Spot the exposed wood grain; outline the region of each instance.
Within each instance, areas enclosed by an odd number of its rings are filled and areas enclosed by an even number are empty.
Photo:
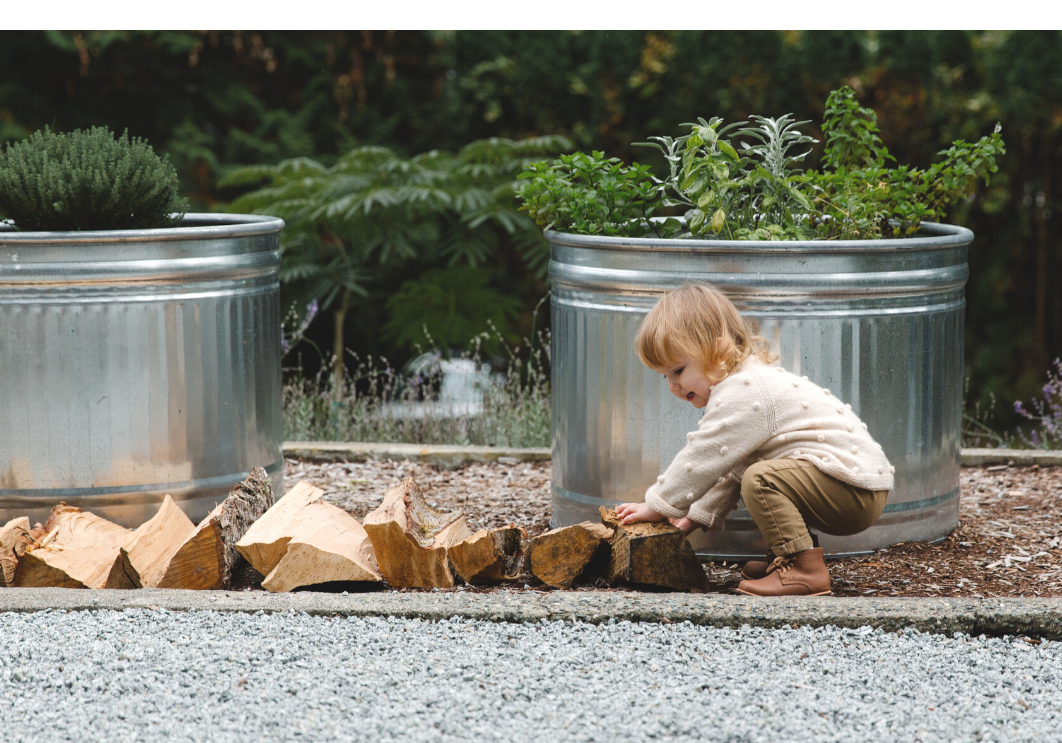
[[[595,577],[608,555],[608,541],[612,535],[612,530],[599,523],[583,522],[572,526],[555,529],[532,539],[529,558],[533,575],[547,585],[563,588],[571,587],[577,580]]]
[[[276,567],[284,556],[292,536],[300,527],[300,521],[303,517],[302,511],[308,505],[320,499],[323,491],[305,482],[300,482],[280,499],[253,524],[236,544],[236,548],[259,573],[266,577]]]
[[[62,503],[54,507],[45,526],[46,535],[37,546],[29,546],[19,562],[16,573],[16,585],[23,587],[118,588],[138,588],[135,576],[129,574],[123,567],[121,548],[130,534],[129,530],[77,508]]]
[[[440,588],[454,586],[454,580],[446,550],[455,543],[471,536],[463,514],[445,514],[432,508],[424,501],[423,494],[412,478],[408,478],[387,490],[380,506],[365,518],[364,526],[372,543],[381,573],[391,586],[399,587]]]
[[[603,525],[613,530],[609,568],[606,577],[610,584],[629,584],[682,591],[705,590],[708,584],[702,565],[685,535],[667,521],[621,524],[614,510],[601,507],[600,512]]]
[[[337,507],[317,500],[305,506],[299,513],[299,518],[293,521],[286,552],[274,569],[268,574],[262,584],[268,591],[285,592],[301,587],[333,582],[381,582],[382,578],[366,531],[356,519]]]
[[[449,548],[448,555],[452,564],[462,579],[471,584],[486,584],[517,580],[523,566],[527,536],[526,530],[511,524],[506,527],[480,531],[464,540],[457,542]]]
[[[229,494],[197,527],[176,553],[158,583],[158,587],[203,590],[228,587],[238,559],[243,560],[236,546],[254,523],[274,505],[271,479],[262,467],[255,467],[246,480],[238,484]]]

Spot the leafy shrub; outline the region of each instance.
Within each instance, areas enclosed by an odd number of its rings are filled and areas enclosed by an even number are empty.
[[[8,144],[0,155],[0,217],[21,231],[67,231],[140,229],[176,226],[182,222],[188,203],[179,196],[179,181],[175,170],[166,158],[159,158],[144,140],[129,137],[128,132],[116,139],[107,128],[94,127],[87,131],[79,130],[66,134],[53,132],[47,128],[20,142]]]
[[[793,148],[818,142],[796,129],[809,121],[795,122],[789,114],[776,119],[751,115],[752,125],[742,121],[723,126],[719,117],[686,125],[691,131],[679,137],[659,136],[639,145],[658,149],[669,165],[668,177],[657,180],[644,165],[623,166],[618,159],[605,160],[603,153],[575,154],[534,166],[521,176],[530,180],[518,191],[526,209],[540,225],[580,234],[639,236],[653,232],[662,237],[680,231],[676,220],[649,221],[659,211],[669,208],[685,208],[686,236],[743,240],[866,239],[912,236],[924,221],[942,220],[949,205],[974,192],[978,180],[997,172],[996,158],[1005,153],[1000,128],[973,144],[959,140],[941,154],[944,159],[924,170],[906,166],[890,168],[885,163],[893,159],[879,138],[876,113],[859,105],[851,88],[845,87],[831,92],[825,109],[823,170],[804,173],[799,166],[811,151],[793,152]],[[746,137],[735,145],[727,137]]]

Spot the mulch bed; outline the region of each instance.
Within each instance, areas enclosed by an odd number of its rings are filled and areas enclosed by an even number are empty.
[[[940,543],[908,542],[872,554],[830,562],[834,594],[844,596],[922,596],[951,597],[1062,596],[1062,467],[1015,467],[962,468],[961,479],[960,526]],[[323,463],[290,459],[286,463],[286,490],[303,478],[324,490],[326,500],[347,510],[360,520],[378,505],[388,486],[411,475],[423,490],[429,503],[443,511],[464,511],[472,531],[515,523],[534,536],[549,529],[551,463],[476,463],[451,472],[418,462]],[[714,592],[730,592],[740,580],[740,566],[708,563],[704,566]]]

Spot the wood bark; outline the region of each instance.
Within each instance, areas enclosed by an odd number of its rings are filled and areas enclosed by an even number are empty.
[[[250,527],[236,545],[237,549],[256,571],[267,577],[279,563],[285,554],[293,533],[298,533],[302,526],[302,520],[308,516],[303,512],[308,505],[319,500],[323,494],[322,490],[302,481],[289,491],[257,520]],[[312,512],[309,517],[312,521]]]
[[[43,526],[38,523],[34,529],[30,527],[29,518],[21,517],[10,521],[0,529],[0,586],[10,587],[15,585],[15,575],[18,562],[28,546],[44,536]]]
[[[273,592],[286,592],[301,587],[333,582],[381,582],[382,578],[366,531],[355,518],[336,506],[319,501],[310,503],[297,513],[299,518],[291,522],[290,537],[285,554],[262,583],[263,588]]]
[[[707,578],[701,564],[687,538],[681,531],[666,521],[621,524],[614,510],[601,507],[600,511],[603,525],[612,530],[610,559],[606,577],[610,584],[618,583],[669,589],[678,591],[703,590],[708,587]]]
[[[163,588],[179,588],[199,590],[220,589],[228,586],[237,560],[242,559],[236,545],[254,523],[275,505],[271,479],[262,467],[255,467],[246,480],[238,484],[220,504],[198,525],[172,558],[157,585]]]
[[[607,557],[609,540],[613,531],[600,523],[584,522],[572,526],[555,529],[535,538],[531,541],[529,560],[532,574],[547,585],[563,588],[571,587],[578,579],[585,580],[595,576]]]
[[[380,506],[365,518],[364,525],[372,544],[380,570],[387,582],[394,587],[416,587],[421,588],[452,587],[455,583],[446,552],[452,545],[471,536],[463,514],[444,514],[428,506],[421,491],[411,477],[387,490]]]
[[[130,530],[65,503],[59,503],[52,511],[44,528],[46,533],[39,541],[28,547],[18,563],[16,574],[16,585],[23,587],[119,588],[139,588],[138,576],[126,572],[127,566],[121,555],[121,548],[131,534]]]
[[[452,545],[448,551],[448,556],[454,568],[464,581],[471,584],[486,584],[517,580],[523,567],[527,535],[525,530],[512,524],[506,527],[480,531],[468,538]]]

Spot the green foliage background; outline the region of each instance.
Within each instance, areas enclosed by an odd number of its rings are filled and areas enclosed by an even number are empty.
[[[176,165],[193,210],[218,208],[243,192],[216,186],[232,167],[309,156],[328,166],[355,146],[381,145],[407,156],[437,148],[456,151],[476,138],[562,134],[582,150],[596,149],[629,162],[636,158],[663,172],[660,156],[630,146],[655,134],[676,134],[682,122],[718,115],[730,122],[756,114],[820,121],[828,92],[847,83],[878,113],[884,143],[900,162],[925,167],[956,138],[974,141],[1001,121],[1008,151],[989,190],[948,217],[978,234],[970,254],[966,348],[971,400],[986,400],[992,391],[1003,402],[996,423],[1012,425],[1009,401],[1037,394],[1050,360],[1062,353],[1062,236],[1058,226],[1060,186],[1053,181],[1062,157],[1062,32],[1017,32],[397,32],[4,32],[0,33],[0,140],[20,139],[48,124],[60,132],[99,124],[145,138]],[[358,351],[403,356],[396,334],[379,332],[392,318],[386,300],[424,270],[448,268],[444,262],[413,261],[380,277],[347,326],[347,343]],[[530,329],[530,310],[548,287],[513,245],[495,251],[485,266],[492,288],[518,300],[523,311],[515,329]],[[312,331],[328,339],[327,318]],[[822,143],[806,164],[817,167]]]

